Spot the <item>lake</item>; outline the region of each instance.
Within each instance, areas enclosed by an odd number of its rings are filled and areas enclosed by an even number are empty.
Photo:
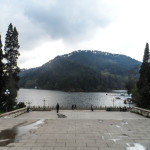
[[[45,101],[45,105],[48,106],[56,106],[57,102],[58,104],[59,102],[60,106],[69,107],[71,107],[72,104],[76,104],[78,108],[79,107],[90,107],[92,103],[93,106],[122,106],[120,107],[126,106],[128,107],[129,105],[127,104],[125,105],[123,100],[128,96],[126,93],[126,91],[120,90],[116,90],[108,93],[104,92],[68,92],[56,91],[48,90],[30,89],[21,89],[18,91],[18,95],[17,100],[19,102],[32,103],[29,105],[34,106],[43,106],[44,104],[44,99]],[[125,93],[125,96],[121,96],[120,97],[121,93]],[[118,97],[121,99],[116,99],[116,97]]]

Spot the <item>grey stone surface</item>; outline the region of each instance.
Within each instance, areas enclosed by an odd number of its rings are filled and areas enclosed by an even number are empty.
[[[4,119],[0,118],[0,131],[6,129],[10,129],[17,125],[24,126],[28,125],[37,121],[41,119],[45,119],[44,123],[37,125],[37,128],[32,129],[28,132],[20,136],[18,141],[11,143],[6,146],[1,146],[0,150],[125,150],[130,147],[134,148],[135,142],[143,146],[149,150],[150,148],[150,119],[141,116],[133,113],[127,112],[116,112],[96,111],[92,112],[89,110],[79,110],[81,111],[75,110],[76,111],[68,110],[64,110],[59,113],[68,117],[64,118],[59,118],[55,111],[48,111],[34,112],[26,113],[13,119],[9,118]]]

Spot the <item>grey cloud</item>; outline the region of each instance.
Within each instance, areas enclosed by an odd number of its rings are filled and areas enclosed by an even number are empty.
[[[89,33],[93,30],[99,27],[103,28],[104,27],[108,25],[111,22],[112,18],[108,15],[112,16],[109,13],[110,9],[106,4],[102,3],[104,1],[94,0],[54,0],[54,2],[46,0],[41,2],[40,0],[37,4],[37,2],[33,0],[29,2],[31,3],[26,3],[25,11],[25,15],[33,22],[38,26],[42,28],[49,34],[51,38],[56,39],[60,38],[66,41],[72,41],[70,40],[76,41],[77,39],[81,40],[83,38]]]
[[[5,45],[5,38],[6,32],[8,28],[8,25],[11,23],[16,27],[19,33],[19,37],[20,49],[21,51],[26,50],[30,50],[39,44],[43,41],[45,41],[47,37],[47,35],[46,31],[32,22],[30,21],[28,17],[24,15],[25,6],[25,2],[24,4],[18,0],[6,0],[4,1],[0,0],[0,33],[2,36],[3,41],[3,45]]]
[[[38,45],[44,41],[51,39],[55,40],[56,39],[61,39],[67,42],[77,42],[81,40],[87,39],[89,35],[91,36],[98,27],[103,28],[110,24],[114,18],[111,13],[111,8],[103,1],[107,0],[43,0],[45,1],[39,0],[27,0],[23,1],[17,0],[0,0],[0,11],[1,9],[0,18],[0,31],[4,35],[10,22],[12,22],[14,26],[16,26],[19,32],[20,45],[22,50],[29,50]]]

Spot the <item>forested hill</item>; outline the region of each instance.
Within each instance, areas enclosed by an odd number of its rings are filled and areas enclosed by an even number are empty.
[[[104,91],[114,89],[124,89],[125,82],[127,81],[129,72],[133,69],[137,72],[141,64],[142,63],[138,61],[124,55],[113,54],[104,52],[96,51],[86,51],[80,50],[62,56],[58,56],[52,60],[40,67],[26,70],[23,70],[20,74],[21,79],[20,82],[20,87],[27,88],[35,88],[55,90],[70,91]]]

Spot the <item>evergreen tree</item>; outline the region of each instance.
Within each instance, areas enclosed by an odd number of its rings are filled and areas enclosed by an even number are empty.
[[[1,34],[0,36],[0,111],[2,109],[3,103],[3,96],[4,92],[3,94],[5,80],[4,79],[4,66],[3,59],[4,57],[2,47]]]
[[[138,83],[138,88],[141,89],[149,84],[148,81],[148,77],[149,63],[149,45],[150,44],[146,43],[145,52],[144,53],[143,62],[141,66],[140,72],[138,73],[140,73],[140,77]]]
[[[150,107],[150,78],[149,80],[150,76],[149,78],[150,73],[149,75],[150,69],[150,64],[149,49],[149,45],[150,44],[146,43],[145,51],[144,53],[143,62],[141,66],[141,68],[139,74],[140,72],[140,77],[138,82],[137,85],[139,96],[137,103],[137,105],[143,108],[147,108]]]
[[[133,88],[137,87],[136,86],[136,84],[139,79],[139,67],[141,66],[138,65],[132,68],[128,71],[128,80],[126,84],[125,83],[125,87],[127,91],[128,95],[132,93],[133,95],[132,90],[134,89],[134,90],[135,92],[136,90]]]
[[[7,92],[5,98],[6,104],[5,106],[7,110],[12,110],[16,103],[17,91],[19,89],[18,86],[19,77],[18,74],[20,69],[19,68],[17,65],[17,60],[19,55],[20,55],[18,51],[19,47],[20,47],[18,41],[18,33],[16,28],[13,28],[13,26],[11,23],[8,28],[8,30],[6,36],[5,45],[4,49],[5,53],[6,65],[5,69],[6,71],[5,78],[6,76],[6,84],[5,89],[8,89],[9,91],[8,95]]]
[[[14,59],[12,60],[12,64],[14,68],[13,71],[13,73],[15,81],[15,87],[18,91],[19,89],[18,83],[19,81],[19,75],[18,75],[20,71],[20,69],[17,65],[18,56],[20,55],[19,51],[17,50],[21,47],[20,46],[18,42],[18,32],[16,28],[17,27],[14,27],[13,36],[13,41],[14,55]]]

